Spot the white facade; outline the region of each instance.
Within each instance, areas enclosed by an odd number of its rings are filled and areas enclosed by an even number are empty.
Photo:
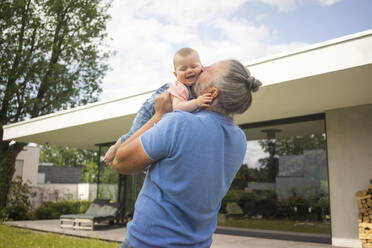
[[[17,155],[16,160],[16,170],[14,174],[13,179],[17,176],[20,176],[23,180],[23,181],[28,183],[33,186],[37,184],[39,156],[40,148],[31,146],[27,146]]]
[[[94,200],[96,197],[97,188],[97,184],[92,184],[85,183],[81,184],[39,184],[32,187],[33,197],[30,199],[33,210],[34,209],[41,205],[42,202],[49,201],[74,200]]]
[[[360,106],[326,111],[327,138],[330,193],[330,200],[332,220],[332,244],[339,246],[362,247],[358,238],[358,223],[357,218],[358,214],[357,203],[355,196],[355,192],[366,189],[372,179],[372,150],[371,146],[372,136],[372,104]]]

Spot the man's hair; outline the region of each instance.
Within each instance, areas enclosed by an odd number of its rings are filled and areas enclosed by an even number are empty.
[[[239,114],[245,112],[250,106],[252,102],[252,92],[256,92],[262,84],[260,81],[251,76],[249,70],[238,61],[236,60],[228,60],[228,72],[218,78],[213,82],[214,86],[218,89],[219,93],[218,97],[215,100],[212,105],[212,109],[217,112],[227,115],[231,116],[235,114]]]
[[[179,56],[186,56],[191,54],[194,53],[199,57],[199,55],[196,50],[195,50],[191,48],[185,47],[187,48],[182,48],[177,51],[174,56],[173,60],[173,64],[175,65],[176,57]]]

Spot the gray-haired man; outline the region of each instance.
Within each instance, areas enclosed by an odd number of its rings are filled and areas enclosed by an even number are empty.
[[[172,111],[170,96],[166,93],[158,97],[155,106],[155,115],[117,150],[113,165],[117,171],[124,174],[131,174],[142,170],[147,166],[152,164],[136,203],[133,220],[128,224],[127,236],[121,247],[209,247],[212,242],[212,235],[217,225],[217,216],[222,199],[231,185],[234,177],[241,165],[246,151],[246,138],[242,130],[234,124],[232,118],[234,114],[243,112],[249,108],[252,97],[251,92],[256,92],[262,83],[253,78],[242,64],[234,60],[219,62],[204,68],[194,88],[196,96],[208,93],[212,96],[213,102],[209,108],[193,114],[180,111]]]

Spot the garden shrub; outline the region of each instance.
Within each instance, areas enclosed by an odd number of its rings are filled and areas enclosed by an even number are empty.
[[[0,214],[0,222],[6,221],[17,220],[26,220],[30,218],[28,213],[30,209],[31,205],[29,199],[31,192],[31,187],[25,181],[24,183],[21,177],[17,176],[14,180],[12,180],[9,188],[9,192],[7,198],[7,206],[1,209]]]
[[[28,208],[24,206],[9,206],[4,208],[0,211],[0,220],[3,221],[24,220],[28,220],[30,217],[28,212]]]
[[[91,201],[61,201],[57,202],[53,201],[49,201],[47,202],[43,202],[40,207],[35,210],[33,214],[33,219],[59,219],[60,216],[64,214],[76,214],[85,213],[87,209],[88,209],[91,203]]]
[[[236,189],[231,188],[227,193],[223,199],[221,204],[220,213],[226,213],[226,207],[227,203],[231,202],[235,202],[239,204],[240,200],[242,197],[244,193],[244,190]]]
[[[262,190],[260,191],[245,192],[240,199],[239,204],[243,210],[244,213],[248,216],[254,216],[261,215],[265,218],[270,218],[276,216],[277,212],[277,196],[274,190]]]

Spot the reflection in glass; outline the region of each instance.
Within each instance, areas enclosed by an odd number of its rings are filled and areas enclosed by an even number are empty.
[[[123,206],[125,216],[132,216],[134,212],[134,209],[135,203],[144,181],[145,175],[144,173],[137,173],[139,174],[131,175],[120,175],[119,182],[119,200],[121,204],[122,208]]]
[[[246,158],[223,202],[220,210],[219,225],[272,230],[278,230],[295,232],[322,233],[330,234],[329,194],[328,189],[328,176],[326,146],[326,139],[323,120],[312,121],[289,124],[248,129],[244,129],[248,140]]]
[[[105,199],[109,199],[114,202],[118,201],[117,200],[118,194],[118,174],[113,167],[114,166],[102,166],[101,168],[100,177],[100,181],[97,198]]]

